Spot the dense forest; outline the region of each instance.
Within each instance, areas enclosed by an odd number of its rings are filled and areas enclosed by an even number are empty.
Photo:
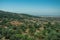
[[[26,14],[19,13],[21,14],[18,13],[15,13],[2,11],[0,9],[0,40],[60,40],[60,17],[40,17]]]

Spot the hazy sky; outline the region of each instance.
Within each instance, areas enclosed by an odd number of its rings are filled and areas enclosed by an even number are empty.
[[[0,10],[9,11],[11,12],[24,13],[36,15],[60,15],[60,0],[0,0]]]

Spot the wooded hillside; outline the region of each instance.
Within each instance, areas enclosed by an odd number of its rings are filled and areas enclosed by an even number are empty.
[[[17,13],[15,13],[2,11],[0,9],[0,39],[3,40],[7,39],[10,40],[60,40],[60,17],[40,17],[26,14],[19,13],[21,14]]]

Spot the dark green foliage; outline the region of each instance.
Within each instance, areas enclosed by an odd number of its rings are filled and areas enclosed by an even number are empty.
[[[0,39],[4,38],[5,37],[5,39],[10,39],[10,40],[60,40],[60,19],[59,19],[60,17],[59,18],[54,18],[54,17],[36,17],[36,16],[27,15],[27,14],[16,14],[16,13],[11,13],[11,12],[4,12],[4,11],[0,11]],[[10,23],[11,21],[17,21],[23,23],[17,26],[13,25]],[[47,24],[44,24],[44,22],[48,22]],[[51,23],[54,22],[54,24]],[[39,23],[39,22],[41,22]],[[28,29],[28,30],[27,29]],[[27,31],[27,32],[26,32]]]

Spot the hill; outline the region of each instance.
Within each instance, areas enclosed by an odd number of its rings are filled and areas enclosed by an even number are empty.
[[[0,9],[0,39],[3,40],[7,39],[10,40],[60,40],[60,17],[40,17],[27,14],[17,13],[8,12],[2,11]]]

